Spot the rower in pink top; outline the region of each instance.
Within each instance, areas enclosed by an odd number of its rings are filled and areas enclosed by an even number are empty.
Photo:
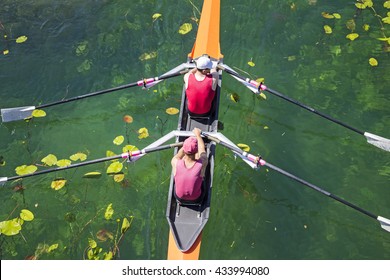
[[[210,114],[212,110],[212,106],[214,98],[217,85],[218,78],[218,74],[215,69],[212,69],[213,63],[207,55],[204,55],[197,59],[196,64],[196,68],[193,69],[186,74],[185,73],[184,79],[186,91],[187,103],[187,107],[190,115],[197,116],[206,116]]]
[[[197,128],[192,129],[196,137],[189,137],[184,141],[183,146],[171,160],[172,167],[175,183],[175,192],[177,199],[185,201],[193,201],[198,202],[202,197],[202,187],[203,179],[208,161],[204,142],[200,134],[202,132]]]

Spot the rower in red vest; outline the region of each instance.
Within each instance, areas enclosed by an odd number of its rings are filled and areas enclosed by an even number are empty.
[[[215,67],[213,70],[213,63],[207,55],[204,55],[197,59],[196,64],[196,68],[193,69],[186,74],[185,73],[184,79],[186,91],[187,103],[187,107],[190,115],[195,116],[208,116],[212,112],[213,102],[217,85],[218,77],[218,72],[216,72]]]
[[[204,192],[202,195],[202,185],[206,167],[208,163],[207,155],[205,149],[205,145],[201,135],[200,129],[194,127],[193,131],[196,137],[188,137],[184,142],[182,147],[172,159],[171,161],[175,184],[175,196],[181,201],[200,202],[204,196]]]

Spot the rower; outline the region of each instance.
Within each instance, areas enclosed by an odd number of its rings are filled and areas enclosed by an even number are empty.
[[[209,116],[212,112],[214,108],[213,103],[217,86],[218,77],[218,73],[214,67],[213,69],[213,64],[208,55],[203,55],[196,60],[196,67],[187,73],[184,77],[187,101],[187,105],[188,111],[191,117],[205,117]]]
[[[204,142],[201,136],[201,130],[194,127],[193,131],[196,137],[188,137],[184,142],[182,147],[172,159],[171,161],[173,174],[175,182],[175,196],[179,202],[190,202],[197,203],[201,201],[204,195],[202,189],[203,179],[205,175],[205,171],[208,161]]]

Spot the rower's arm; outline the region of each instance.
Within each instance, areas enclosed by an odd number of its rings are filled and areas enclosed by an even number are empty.
[[[176,175],[176,167],[178,160],[182,159],[184,157],[184,153],[183,148],[180,148],[180,149],[174,157],[172,158],[171,163],[172,167],[173,175]]]

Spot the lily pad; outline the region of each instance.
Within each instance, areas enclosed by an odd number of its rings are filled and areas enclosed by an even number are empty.
[[[34,111],[33,109],[32,116],[36,118],[44,117],[46,116],[46,112],[44,110],[36,109]]]
[[[138,131],[139,136],[138,137],[139,139],[143,139],[148,137],[149,136],[148,129],[144,127],[145,128],[140,128]]]
[[[107,169],[107,174],[113,174],[118,173],[123,169],[123,165],[122,163],[117,161],[118,162],[115,162],[111,163]]]
[[[241,143],[237,144],[237,146],[243,150],[243,151],[248,152],[250,151],[250,147],[248,145]]]
[[[113,141],[114,144],[117,145],[121,145],[124,141],[124,136],[120,135],[121,136],[117,136]]]
[[[22,209],[20,214],[20,218],[25,221],[32,221],[34,218],[34,214],[30,211],[26,209]]]
[[[112,206],[112,203],[111,203],[107,206],[104,216],[106,220],[110,220],[112,217],[114,213],[114,210]]]
[[[65,185],[67,181],[68,180],[62,179],[55,179],[57,180],[53,180],[51,184],[51,188],[57,191],[58,190],[62,189]]]
[[[89,172],[85,174],[84,173],[83,178],[100,178],[102,175],[102,173],[98,172]]]
[[[175,115],[179,113],[179,110],[177,108],[171,107],[167,109],[166,108],[166,113],[170,115]]]
[[[70,159],[73,161],[78,161],[76,160],[85,161],[87,159],[87,155],[83,153],[79,153],[81,152],[74,154],[70,156]]]
[[[15,168],[16,174],[20,175],[24,175],[34,173],[38,168],[34,165],[21,165],[23,166],[19,166]]]
[[[192,30],[192,24],[190,23],[185,23],[181,25],[178,32],[183,35],[187,34],[188,33]]]
[[[58,160],[56,164],[57,166],[61,167],[65,167],[71,165],[71,161],[67,159],[60,159],[62,160]]]
[[[44,163],[44,164],[48,166],[52,166],[56,164],[57,162],[57,157],[55,155],[51,154],[49,154],[40,161]]]
[[[28,38],[27,36],[21,36],[16,39],[16,43],[21,43],[25,42]]]

